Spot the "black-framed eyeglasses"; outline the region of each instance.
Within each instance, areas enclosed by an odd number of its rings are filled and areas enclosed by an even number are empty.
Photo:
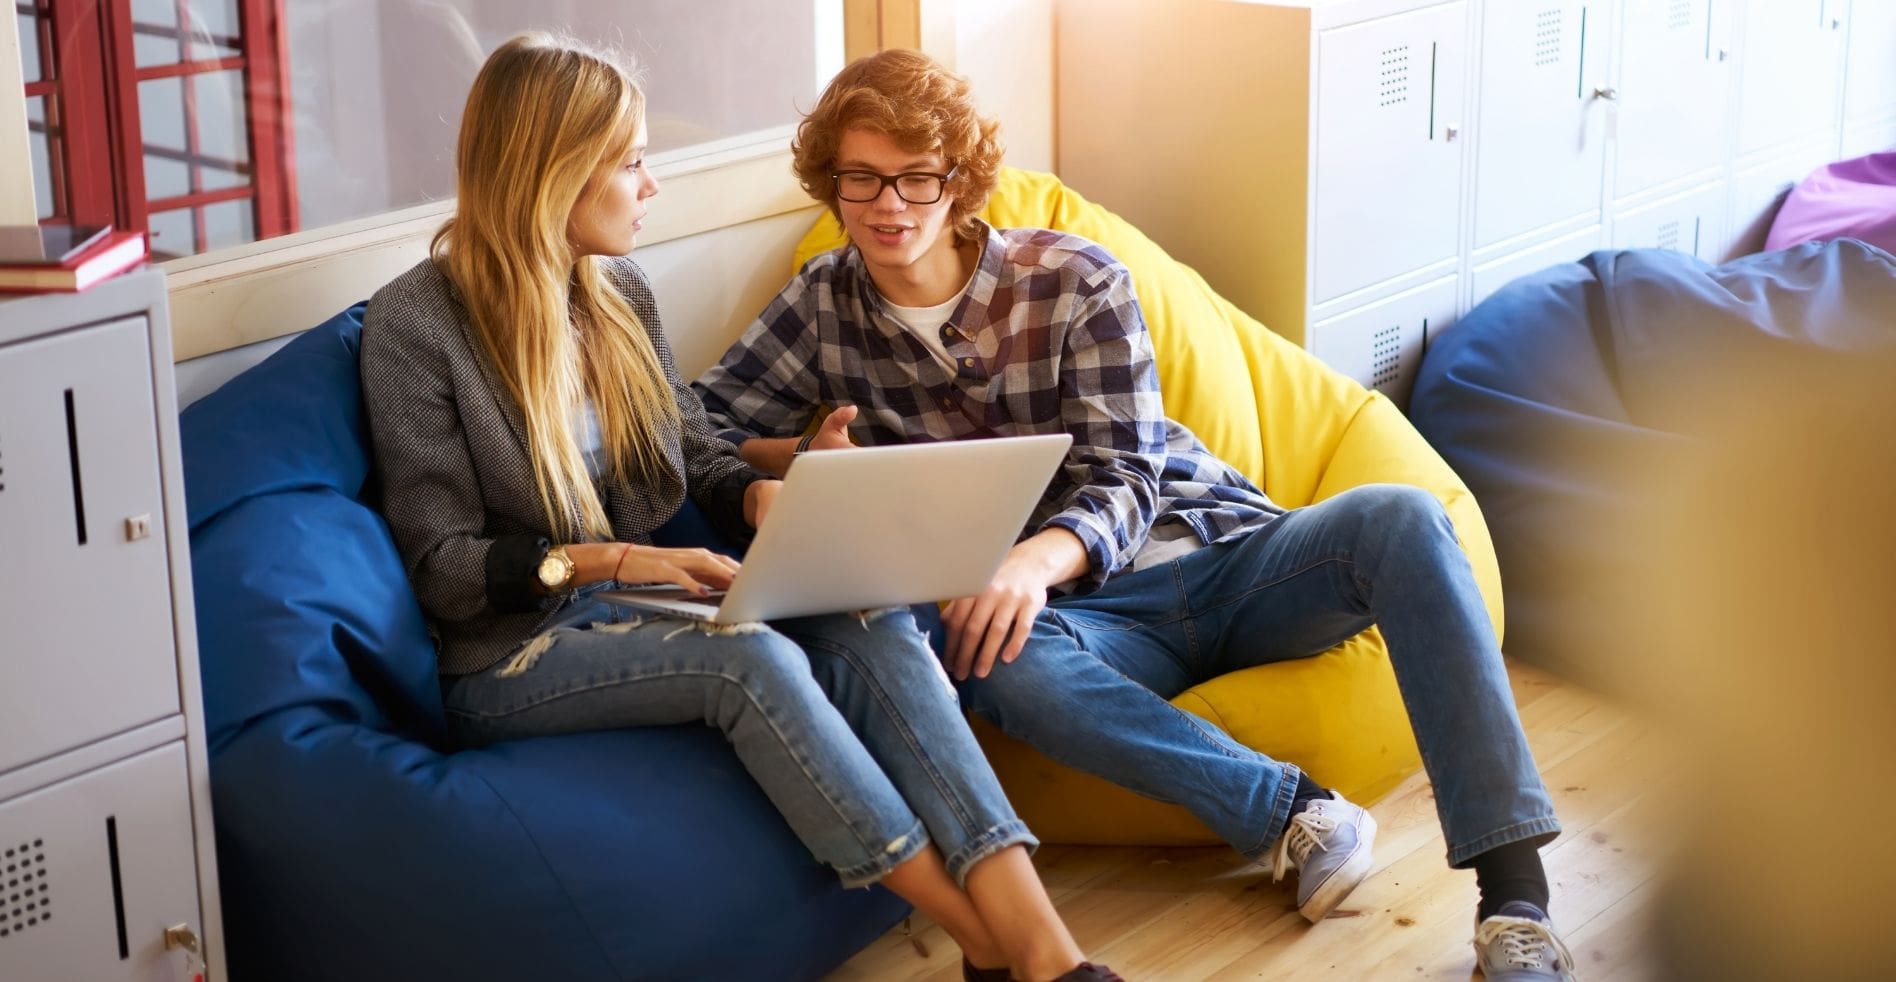
[[[866,170],[844,170],[833,173],[832,178],[839,199],[856,203],[875,201],[886,187],[893,186],[898,196],[910,204],[933,204],[943,197],[946,182],[958,171],[958,165],[950,168],[947,173],[911,172],[889,175]]]

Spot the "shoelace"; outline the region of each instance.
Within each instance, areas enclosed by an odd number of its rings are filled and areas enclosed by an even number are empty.
[[[1480,947],[1491,948],[1498,943],[1500,952],[1508,967],[1521,968],[1548,968],[1545,956],[1550,955],[1572,976],[1573,958],[1564,944],[1553,932],[1547,923],[1535,919],[1496,915],[1483,920],[1477,927],[1475,942]]]
[[[1321,836],[1335,830],[1339,824],[1337,818],[1311,810],[1307,810],[1292,817],[1286,830],[1279,840],[1273,856],[1273,882],[1281,881],[1293,866],[1300,871],[1314,848],[1319,845]]]

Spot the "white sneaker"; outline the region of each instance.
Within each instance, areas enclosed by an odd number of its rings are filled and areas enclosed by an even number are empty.
[[[1291,868],[1298,870],[1298,911],[1313,924],[1323,919],[1368,876],[1373,864],[1372,850],[1377,827],[1374,819],[1367,811],[1338,797],[1311,801],[1306,810],[1293,816],[1274,848],[1271,862],[1274,882],[1281,881]]]
[[[1576,982],[1571,955],[1541,910],[1528,903],[1515,901],[1504,904],[1498,913],[1478,922],[1473,942],[1477,955],[1477,966],[1489,982]]]

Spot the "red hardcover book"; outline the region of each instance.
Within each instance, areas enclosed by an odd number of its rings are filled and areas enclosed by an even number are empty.
[[[0,293],[77,292],[139,264],[147,257],[146,239],[142,231],[112,232],[59,264],[33,263],[0,264]]]

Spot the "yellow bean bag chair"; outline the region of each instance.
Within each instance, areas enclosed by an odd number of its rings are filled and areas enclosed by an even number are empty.
[[[1357,485],[1400,482],[1430,490],[1445,504],[1472,564],[1498,634],[1503,623],[1500,581],[1493,546],[1478,506],[1465,485],[1392,404],[1277,336],[1212,291],[1203,279],[1118,216],[1088,201],[1049,174],[1007,168],[981,217],[996,227],[1043,227],[1071,232],[1101,244],[1130,269],[1151,332],[1166,410],[1285,507],[1305,506]],[[1380,798],[1420,767],[1419,756],[1382,639],[1374,628],[1316,657],[1250,668],[1213,679],[1181,693],[1172,703],[1216,724],[1248,747],[1301,766],[1317,781],[1362,804]],[[1187,845],[1219,842],[1204,825],[1179,806],[1159,803],[1060,765],[976,718],[977,734],[1021,816],[1044,842],[1088,844]],[[796,249],[796,265],[847,242],[836,220],[827,212]]]

